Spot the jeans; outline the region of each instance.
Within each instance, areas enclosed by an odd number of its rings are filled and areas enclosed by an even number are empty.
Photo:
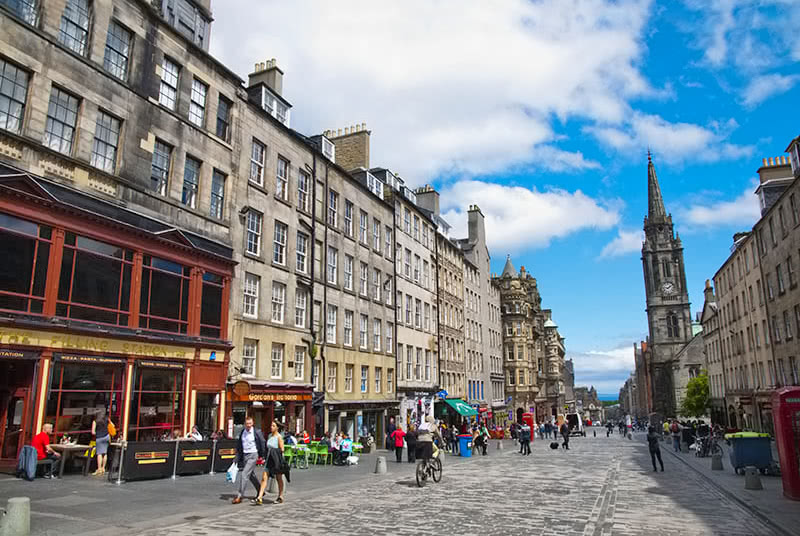
[[[664,470],[664,466],[661,455],[660,449],[654,451],[650,450],[651,459],[654,471],[658,470],[657,469],[656,464],[656,460],[657,458],[660,465],[662,471]]]
[[[258,459],[258,453],[244,453],[243,455],[244,467],[241,472],[240,480],[238,490],[238,496],[242,497],[244,494],[247,482],[249,480],[255,488],[257,493],[260,489],[260,482],[256,477],[254,473],[256,468],[256,464]]]
[[[49,476],[58,476],[59,472],[60,465],[62,462],[62,458],[53,453],[47,453],[46,459],[52,460],[52,466],[49,472]]]
[[[521,453],[524,455],[531,455],[530,442],[529,440],[526,440],[522,442],[522,448]]]
[[[675,452],[681,452],[680,441],[680,436],[673,436],[673,445]]]

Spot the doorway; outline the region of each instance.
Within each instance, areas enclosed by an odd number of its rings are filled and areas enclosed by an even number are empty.
[[[34,372],[35,361],[8,361],[2,360],[0,364],[0,460],[15,461],[19,451],[27,439],[33,435],[29,429],[30,425],[31,401],[31,388]]]

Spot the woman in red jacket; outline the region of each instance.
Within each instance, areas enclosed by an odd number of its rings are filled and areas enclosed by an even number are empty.
[[[401,464],[402,460],[402,457],[404,442],[405,433],[399,424],[396,429],[390,434],[390,438],[393,442],[395,447],[396,461]]]

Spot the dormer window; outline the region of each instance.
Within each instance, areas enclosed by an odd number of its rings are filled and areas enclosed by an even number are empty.
[[[290,122],[290,107],[273,93],[268,87],[262,85],[262,108],[268,113],[274,117],[279,121],[288,127]]]
[[[324,136],[321,137],[322,143],[322,151],[325,157],[329,159],[330,161],[335,163],[335,145],[329,139]]]
[[[210,22],[197,6],[190,0],[162,0],[162,11],[169,24],[175,28],[189,40],[204,50],[208,51],[208,33]]]

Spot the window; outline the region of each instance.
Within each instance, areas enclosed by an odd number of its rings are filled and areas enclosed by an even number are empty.
[[[84,55],[87,49],[90,15],[89,0],[67,0],[65,8],[63,12],[60,25],[59,40],[67,48],[80,55]]]
[[[182,193],[182,203],[187,206],[194,208],[196,207],[196,199],[198,188],[201,162],[187,155],[185,164],[184,179]]]
[[[393,336],[394,324],[390,322],[386,322],[386,350],[389,354],[393,353]]]
[[[0,256],[6,259],[13,259],[15,262],[0,264],[0,309],[36,313],[43,313],[48,261],[53,228],[0,213]]]
[[[286,290],[286,285],[278,282],[273,282],[272,293],[272,311],[271,318],[273,322],[282,324],[284,321],[284,313]]]
[[[219,275],[207,272],[202,275],[202,286],[200,320],[200,335],[206,337],[219,338],[221,334],[223,277]]]
[[[787,257],[786,264],[790,288],[794,288],[796,284],[796,277],[795,272],[793,266],[793,261],[791,256]]]
[[[777,343],[781,342],[780,324],[778,323],[776,315],[772,315],[771,321],[773,328],[773,341]]]
[[[230,129],[230,113],[232,105],[232,102],[226,98],[220,95],[218,103],[217,112],[216,135],[225,141],[229,141]]]
[[[161,196],[166,196],[168,189],[168,180],[171,162],[171,154],[172,148],[168,145],[157,139],[155,142],[153,155],[151,165],[151,188]]]
[[[289,162],[280,156],[278,159],[276,175],[276,191],[275,195],[280,199],[285,201],[288,200],[288,184]]]
[[[305,171],[299,170],[298,177],[298,209],[305,212],[308,212],[308,193],[310,181],[310,176]]]
[[[411,253],[410,249],[406,248],[405,251],[405,256],[404,271],[405,275],[407,278],[411,278]]]
[[[159,103],[163,105],[169,109],[174,111],[176,109],[177,91],[180,68],[176,63],[165,57],[162,66],[162,73],[159,92]]]
[[[426,303],[424,305],[424,320],[423,329],[426,331],[430,331],[431,311],[431,309],[430,304]]]
[[[415,240],[419,241],[420,239],[420,218],[416,215],[414,215],[413,220],[413,236]]]
[[[360,213],[360,233],[359,238],[360,242],[364,244],[368,244],[368,216],[366,212],[362,211]]]
[[[0,0],[0,4],[4,5],[18,17],[30,25],[34,26],[38,25],[39,0]]]
[[[423,260],[422,269],[422,286],[428,290],[430,286],[430,266],[428,262]]]
[[[382,320],[375,318],[373,321],[373,350],[377,352],[381,350],[382,326]]]
[[[263,215],[253,210],[249,210],[247,214],[246,247],[247,253],[257,256],[260,255],[260,247]]]
[[[423,352],[421,348],[416,348],[416,359],[414,371],[414,379],[418,380],[422,379],[422,354]]]
[[[260,277],[254,274],[246,273],[244,283],[243,310],[243,315],[247,317],[257,318],[258,314],[258,305],[260,282]]]
[[[102,111],[98,111],[93,147],[91,157],[91,165],[109,173],[114,173],[116,165],[117,149],[120,131],[120,120]]]
[[[793,337],[791,326],[790,316],[789,311],[785,310],[783,312],[783,318],[785,330],[785,338],[787,341],[792,339]]]
[[[373,269],[373,285],[372,298],[379,301],[381,300],[381,291],[380,289],[381,273],[378,269]]]
[[[679,325],[677,315],[671,313],[667,315],[667,336],[672,338],[673,337],[680,337],[679,329]]]
[[[376,251],[380,252],[382,247],[381,236],[380,237],[381,231],[381,223],[379,220],[373,219],[373,247]]]
[[[137,365],[135,375],[132,382],[133,387],[130,406],[128,436],[133,441],[157,441],[166,429],[180,428],[183,419],[182,411],[184,403],[184,372],[183,367],[175,370],[151,368],[143,365]],[[113,404],[109,398],[108,404],[113,407]],[[121,377],[115,374],[115,378]]]
[[[368,316],[364,314],[360,314],[360,335],[359,344],[360,348],[365,349],[367,348],[368,340],[367,342],[368,322]]]
[[[316,391],[320,390],[319,378],[319,374],[320,362],[316,360],[312,360],[311,365],[311,383]]]
[[[774,298],[774,293],[771,274],[767,273],[766,276],[767,296],[771,302]]]
[[[353,311],[345,310],[344,323],[344,344],[347,346],[352,346],[353,322]]]
[[[426,381],[430,381],[431,377],[431,351],[427,349],[425,351],[425,379]]]
[[[338,307],[328,304],[327,308],[326,323],[326,342],[332,344],[336,344],[336,334]]]
[[[258,342],[257,340],[249,339],[244,339],[242,350],[242,354],[241,373],[245,375],[255,376],[256,372],[256,366]]]
[[[404,207],[404,227],[406,234],[411,235],[411,215],[410,210],[406,207]]]
[[[387,279],[384,285],[385,295],[385,304],[388,306],[392,306],[392,298],[393,294],[392,287],[392,276],[387,274]]]
[[[304,380],[304,371],[306,348],[305,346],[295,346],[294,365],[294,376],[296,380]]]
[[[327,282],[331,284],[338,284],[338,250],[328,245],[327,258]]]
[[[790,208],[792,213],[792,221],[795,226],[800,222],[800,214],[798,214],[798,208],[794,192],[789,197],[790,204]]]
[[[345,392],[352,392],[353,379],[353,375],[354,365],[346,365],[345,372]]]
[[[327,221],[328,225],[335,228],[338,222],[338,202],[339,196],[337,192],[330,190],[329,193],[328,214]]]
[[[130,45],[132,36],[131,32],[115,21],[111,21],[109,27],[105,49],[104,62],[104,69],[111,74],[119,79],[123,80],[127,80],[128,59],[130,51]]]
[[[413,347],[407,345],[407,361],[406,380],[413,380]]]
[[[405,311],[405,323],[410,326],[411,325],[412,303],[412,297],[409,295],[405,295],[405,302],[406,306]]]
[[[72,151],[72,146],[76,127],[79,102],[78,98],[54,86],[50,96],[44,136],[44,143],[47,147],[63,154],[70,155]]]
[[[191,98],[188,118],[190,122],[200,127],[204,126],[206,100],[208,89],[208,85],[196,79],[192,79]]]
[[[28,86],[28,74],[13,64],[0,58],[0,128],[17,134],[21,131]]]
[[[361,392],[365,394],[368,390],[368,370],[369,370],[367,366],[362,366],[361,369]]]
[[[778,263],[776,266],[776,274],[779,294],[783,294],[785,292],[785,288],[783,280],[783,273],[781,265]]]
[[[424,224],[422,228],[422,243],[427,247],[429,247],[429,228],[427,224]]]
[[[375,370],[374,374],[375,388],[375,393],[380,393],[381,391],[382,377],[382,370],[380,367],[376,367]]]
[[[271,378],[275,378],[277,379],[282,378],[284,351],[284,345],[279,343],[272,343],[271,362]]]
[[[360,265],[360,294],[364,296],[368,296],[368,265],[362,262]]]
[[[391,258],[392,252],[392,228],[389,226],[385,226],[384,232],[385,242],[385,247],[384,254],[387,258]]]
[[[350,200],[345,200],[345,226],[344,230],[346,235],[353,238],[353,204]]]
[[[329,362],[328,364],[327,387],[328,392],[335,392],[337,385],[337,376],[338,368],[337,363]]]
[[[769,232],[770,234],[770,239],[773,246],[777,246],[777,240],[776,235],[774,229],[774,223],[772,218],[770,217],[768,221]]]
[[[415,299],[415,304],[414,311],[415,315],[414,320],[414,327],[421,330],[422,324],[422,303],[420,299]]]
[[[298,272],[306,273],[307,269],[307,258],[308,236],[298,231],[297,236],[296,259],[296,268]]]
[[[144,255],[141,281],[140,306],[140,326],[149,329],[179,333],[186,333],[188,328],[188,320],[190,268],[171,261]]]
[[[349,255],[345,255],[344,266],[344,288],[347,290],[353,290],[353,267],[354,261],[353,257]]]
[[[221,220],[223,217],[226,175],[215,169],[212,175],[210,206],[210,216]]]
[[[306,324],[307,310],[307,301],[308,295],[306,291],[298,289],[296,292],[295,319],[295,326],[299,328],[305,328]]]
[[[273,262],[280,265],[285,265],[286,261],[286,242],[288,229],[287,225],[279,221],[275,221],[274,232]]]
[[[387,369],[386,380],[387,381],[386,388],[386,392],[388,393],[392,393],[393,391],[393,387],[394,373],[393,369]]]

